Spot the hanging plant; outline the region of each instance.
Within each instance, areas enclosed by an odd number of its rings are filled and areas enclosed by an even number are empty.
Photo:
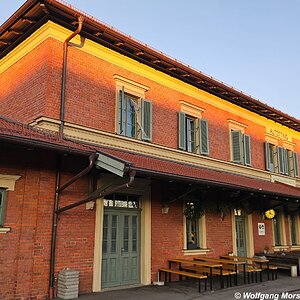
[[[204,211],[199,201],[197,202],[187,202],[184,210],[184,214],[187,219],[192,220],[199,219],[203,214],[204,216]]]

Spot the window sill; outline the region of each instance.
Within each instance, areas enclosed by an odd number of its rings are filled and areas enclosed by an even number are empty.
[[[182,251],[183,255],[198,255],[205,254],[211,251],[209,250],[211,249],[195,249],[191,250],[183,249]]]
[[[6,233],[10,231],[12,229],[9,227],[0,227],[0,235],[2,233]]]
[[[287,251],[289,248],[289,246],[285,245],[283,246],[274,246],[273,248],[274,252]]]
[[[300,245],[292,245],[290,249],[293,250],[300,250]]]

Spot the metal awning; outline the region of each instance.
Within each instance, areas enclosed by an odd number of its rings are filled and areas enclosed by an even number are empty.
[[[174,161],[120,150],[108,148],[101,148],[100,152],[113,156],[121,161],[131,163],[131,169],[136,171],[139,176],[149,177],[169,181],[178,181],[190,184],[198,184],[210,187],[215,187],[238,191],[251,193],[265,197],[271,197],[275,199],[280,199],[285,201],[291,199],[297,204],[300,200],[300,188],[292,186],[279,182],[273,182],[265,180],[253,178],[227,172],[210,169],[182,163]]]

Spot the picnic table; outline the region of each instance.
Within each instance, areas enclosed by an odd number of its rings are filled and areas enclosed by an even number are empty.
[[[222,264],[224,270],[224,266],[223,264],[227,265],[231,265],[234,267],[235,275],[235,285],[237,285],[237,278],[238,270],[238,266],[242,266],[244,275],[244,284],[246,284],[246,262],[242,261],[237,261],[225,259],[221,259],[208,257],[198,257],[193,259],[196,261],[209,262],[219,263]]]
[[[269,271],[273,272],[272,273],[272,280],[274,280],[274,274],[275,272],[275,277],[277,280],[277,267],[275,266],[270,266],[269,261],[268,259],[260,257],[245,257],[234,255],[222,255],[224,256],[220,256],[220,258],[228,259],[232,260],[245,261],[246,263],[250,261],[251,263],[247,265],[253,266],[256,264],[258,264],[261,270],[266,269],[267,273],[267,277],[269,281]],[[260,273],[261,277],[261,282],[262,280],[262,273]]]
[[[283,252],[283,253],[263,254],[262,255],[266,257],[269,261],[270,266],[275,266],[279,269],[289,270],[292,277],[296,277],[298,272],[296,271],[300,271],[300,257],[299,253],[287,252]]]
[[[218,263],[208,262],[198,262],[193,260],[183,259],[169,259],[169,269],[172,269],[172,264],[178,264],[179,266],[179,270],[180,270],[184,269],[182,264],[193,266],[204,268],[208,269],[210,273],[206,272],[205,273],[209,274],[210,284],[210,290],[212,290],[212,286],[213,284],[212,280],[213,274],[216,274],[215,269],[217,269],[219,273],[221,280],[221,288],[225,287],[224,286],[223,277],[223,271],[222,264]],[[194,269],[195,272],[198,269]]]

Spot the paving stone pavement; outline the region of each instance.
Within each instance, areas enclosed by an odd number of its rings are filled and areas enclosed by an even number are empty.
[[[221,289],[220,290],[218,282],[214,282],[214,291],[203,291],[202,293],[198,293],[198,285],[197,281],[190,280],[178,282],[173,282],[166,286],[151,286],[133,287],[128,289],[105,291],[98,293],[94,293],[81,295],[76,299],[83,300],[164,300],[190,300],[227,299],[235,300],[244,299],[257,299],[261,300],[270,299],[278,300],[285,299],[300,299],[300,277],[292,278],[284,274],[279,274],[278,279],[273,281],[272,280],[266,281],[266,279],[261,283],[241,284],[242,279],[241,278],[238,286]]]

